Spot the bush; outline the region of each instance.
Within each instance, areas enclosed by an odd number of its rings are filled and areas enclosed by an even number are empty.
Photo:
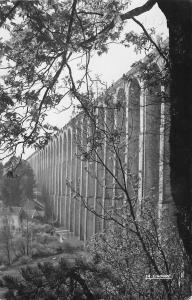
[[[21,257],[20,257],[18,261],[18,263],[22,265],[30,263],[32,259],[30,259],[32,258],[26,255]]]
[[[47,256],[56,254],[56,250],[55,249],[50,247],[51,246],[46,246],[40,243],[37,242],[32,244],[32,257],[35,258],[45,257]]]
[[[67,253],[74,253],[79,251],[83,251],[84,250],[84,246],[83,242],[76,240],[67,240],[65,241],[58,246],[62,249],[62,252]]]
[[[53,234],[53,233],[55,230],[53,226],[49,224],[44,224],[43,227],[44,232],[49,234]]]
[[[51,242],[56,242],[57,240],[58,239],[54,236],[50,236],[50,234],[48,234],[45,232],[41,233],[38,233],[36,237],[37,242],[44,244],[47,244]]]
[[[166,223],[166,237],[162,232],[154,230],[157,228],[153,218],[151,222],[154,221],[152,225],[148,222],[144,223],[144,218],[142,218],[143,223],[139,223],[142,234],[142,241],[145,243],[147,251],[145,252],[141,241],[135,231],[131,231],[133,227],[127,227],[127,231],[123,228],[113,225],[107,233],[96,234],[88,244],[88,250],[90,251],[90,255],[93,259],[93,263],[102,268],[102,266],[107,270],[109,267],[113,276],[118,278],[120,280],[110,285],[111,294],[115,289],[121,300],[122,299],[140,299],[140,295],[144,295],[143,299],[171,299],[173,300],[184,299],[186,284],[184,279],[181,275],[183,271],[183,262],[184,254],[182,245],[175,232],[176,232],[175,227]],[[170,287],[171,298],[168,298],[166,294],[167,281],[159,280],[148,280],[158,275],[155,270],[160,270],[160,275],[168,275],[172,277]],[[150,255],[151,260],[149,260],[149,256],[146,254]]]
[[[39,264],[34,267],[29,266],[21,269],[20,277],[15,277],[3,276],[1,283],[1,287],[6,288],[4,297],[10,300],[15,299],[24,299],[33,300],[35,294],[35,299],[74,299],[79,300],[90,299],[88,300],[104,299],[119,300],[118,294],[114,292],[110,296],[108,283],[112,282],[111,286],[117,278],[112,278],[110,270],[103,269],[99,269],[93,264],[85,260],[71,261],[62,258],[56,266],[50,263]]]
[[[7,262],[7,261],[4,255],[0,255],[0,267],[2,267],[3,268]]]
[[[15,248],[16,255],[17,257],[24,256],[25,254],[26,247],[25,243],[25,239],[21,237],[22,238],[18,238],[16,239],[14,244]]]

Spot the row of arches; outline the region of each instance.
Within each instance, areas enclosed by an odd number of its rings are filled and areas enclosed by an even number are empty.
[[[137,206],[141,207],[145,197],[153,197],[160,213],[162,208],[165,170],[163,161],[165,148],[164,131],[164,121],[165,104],[161,100],[160,96],[162,89],[159,83],[147,90],[136,77],[128,81],[122,80],[111,90],[108,102],[102,102],[95,106],[95,116],[94,121],[83,114],[79,115],[65,126],[58,136],[53,138],[43,150],[34,153],[28,160],[35,172],[38,185],[48,193],[55,219],[65,228],[84,241],[95,233],[104,230],[108,224],[103,216],[114,207],[120,206],[122,187],[130,188],[130,177],[137,193]]]

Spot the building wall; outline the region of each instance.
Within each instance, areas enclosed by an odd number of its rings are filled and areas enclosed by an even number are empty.
[[[144,88],[143,83],[140,79],[138,70],[132,69],[125,77],[121,79],[108,91],[110,98],[106,104],[106,96],[99,102],[95,110],[97,124],[92,125],[89,119],[81,113],[67,124],[48,144],[43,150],[35,152],[28,160],[34,170],[38,185],[48,192],[52,206],[54,218],[67,230],[82,240],[86,240],[92,235],[106,229],[108,223],[99,216],[103,216],[114,207],[119,211],[124,200],[120,186],[125,184],[129,191],[130,196],[134,198],[136,190],[136,199],[137,214],[139,215],[142,209],[142,203],[148,197],[154,198],[155,205],[157,208],[159,217],[161,217],[164,203],[170,203],[169,172],[169,166],[164,159],[169,156],[168,143],[168,130],[166,126],[168,106],[160,100],[159,94],[164,89],[160,84],[150,89]],[[94,135],[100,131],[106,132],[102,139],[102,147],[97,147],[97,154],[93,153],[91,160],[87,160],[85,156],[90,150],[91,145],[94,141]],[[109,142],[109,135],[114,137],[116,131],[121,132],[118,143],[120,151],[116,153]],[[104,162],[107,168],[100,163],[100,159]],[[95,138],[98,142],[98,137]]]

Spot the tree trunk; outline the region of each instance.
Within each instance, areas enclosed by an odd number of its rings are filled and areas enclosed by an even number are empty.
[[[172,197],[177,209],[177,221],[179,234],[183,242],[186,251],[192,263],[192,176],[192,2],[189,0],[184,1],[180,0],[159,0],[158,4],[160,8],[166,16],[169,30],[170,64],[170,75],[171,79],[170,88],[170,117],[171,121],[170,134],[170,157],[171,185]]]

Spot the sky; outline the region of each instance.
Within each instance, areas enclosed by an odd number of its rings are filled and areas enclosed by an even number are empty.
[[[93,57],[90,64],[90,67],[92,74],[96,74],[106,83],[108,87],[114,82],[120,78],[130,70],[132,64],[142,58],[145,55],[134,52],[134,47],[127,48],[122,45],[116,44],[111,44],[109,47],[108,53],[105,53],[100,56],[99,57],[96,53]],[[146,29],[153,27],[156,29],[156,33],[166,39],[168,35],[166,20],[163,14],[156,4],[150,11],[136,18],[144,25]],[[63,112],[58,112],[63,105],[67,107],[70,103],[69,98],[65,98],[63,103],[57,108],[48,113],[47,122],[59,128],[61,128],[68,123],[72,115],[72,108],[68,109]],[[133,20],[128,20],[126,24],[125,30],[128,31],[134,30],[136,32],[141,32],[140,28]],[[135,7],[140,6],[146,2],[146,0],[132,0],[132,6],[129,8],[131,9]],[[35,150],[31,149],[27,149],[23,157],[26,158]],[[0,36],[6,38],[4,31],[0,30]]]
[[[100,56],[96,54],[92,59],[90,66],[91,70],[93,74],[98,74],[101,79],[106,83],[108,87],[114,82],[123,76],[123,74],[127,73],[131,67],[132,64],[140,59],[145,55],[134,52],[134,47],[127,48],[122,45],[116,44],[110,45],[108,53],[105,53]],[[154,27],[156,30],[156,34],[161,35],[165,40],[168,36],[168,31],[167,27],[166,20],[163,14],[156,4],[150,11],[136,18],[147,28]],[[60,114],[57,109],[50,112],[48,116],[47,121],[53,125],[61,128],[70,120],[72,112],[72,108]],[[141,32],[140,28],[133,20],[128,20],[126,26],[127,31],[133,30],[137,32]],[[133,8],[139,5],[140,6],[146,2],[142,0],[133,0],[131,8]],[[65,100],[64,100],[67,107],[69,103],[66,98]]]

